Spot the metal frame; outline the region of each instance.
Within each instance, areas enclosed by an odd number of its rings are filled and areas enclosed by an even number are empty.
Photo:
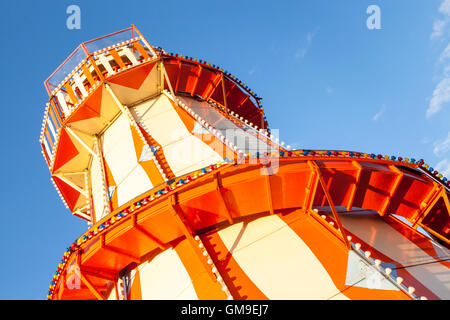
[[[220,172],[217,172],[215,175],[216,187],[216,192],[218,196],[220,202],[223,207],[225,207],[226,211],[226,217],[229,223],[232,224],[233,224],[233,219],[228,205],[225,197],[223,193],[224,190],[223,189],[222,180]]]
[[[391,200],[398,188],[404,175],[396,166],[390,164],[389,169],[392,171],[396,174],[396,177],[392,185],[392,187],[387,198],[383,204],[379,212],[381,216],[385,215],[386,213],[387,208],[390,203]]]
[[[308,165],[309,163],[315,171],[317,175],[318,179],[323,190],[327,201],[337,224],[340,232],[343,238],[345,244],[349,250],[351,249],[351,245],[348,240],[346,233],[343,227],[338,214],[334,205],[331,195],[325,182],[322,175],[321,170],[315,161],[308,161]],[[314,195],[313,198],[314,200]]]
[[[348,212],[352,210],[354,200],[359,183],[362,171],[363,171],[363,167],[356,161],[352,161],[352,165],[356,167],[357,169],[356,177],[351,190],[348,203],[346,207]]]
[[[194,233],[191,227],[187,221],[177,203],[176,197],[176,193],[172,195],[167,199],[168,204],[167,204],[170,209],[174,212],[174,217],[178,225],[181,229],[184,235],[190,244],[193,250],[204,267],[205,270],[212,280],[215,281],[217,280],[214,274],[209,266],[205,260],[193,236]]]

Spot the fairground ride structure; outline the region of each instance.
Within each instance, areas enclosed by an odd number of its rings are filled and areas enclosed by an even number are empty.
[[[43,155],[51,173],[51,180],[68,209],[76,216],[89,222],[90,228],[71,244],[58,265],[46,299],[450,299],[449,244],[450,223],[449,181],[421,160],[350,151],[328,150],[293,150],[281,143],[269,128],[259,97],[238,79],[220,67],[202,60],[166,52],[160,48],[152,47],[136,28],[132,27],[81,44],[44,83],[50,97],[45,112],[40,140]]]

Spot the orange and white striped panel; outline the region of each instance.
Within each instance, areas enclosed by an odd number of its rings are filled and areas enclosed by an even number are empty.
[[[198,298],[189,275],[177,253],[174,249],[170,248],[159,254],[149,261],[142,264],[138,267],[140,278],[141,295],[143,300],[172,300],[176,299],[187,300],[197,300]]]
[[[205,268],[212,268],[208,264],[201,262],[192,245],[187,239],[179,240],[174,243],[172,248],[168,249],[153,256],[133,270],[128,273],[127,278],[128,279],[127,292],[128,298],[133,300],[137,299],[152,300],[170,299],[191,300],[204,299],[213,300],[228,299],[217,279],[213,279]]]
[[[300,237],[278,216],[268,216],[248,222],[242,222],[201,237],[215,264],[233,296],[238,299],[348,299],[335,285],[327,271]],[[187,240],[181,240],[170,249],[160,253],[138,267],[139,277],[139,284],[132,285],[141,291],[142,299],[227,299],[218,282],[212,279]],[[217,239],[220,243],[218,247]]]
[[[159,97],[145,102],[130,109],[137,122],[149,134],[161,145],[165,157],[170,168],[176,176],[182,175],[221,161],[223,160],[222,156],[194,134],[190,132],[167,96],[161,94]],[[195,120],[191,119],[193,125]]]
[[[268,216],[249,222],[241,222],[219,231],[218,235],[239,266],[246,275],[267,298],[272,299],[328,299],[332,297],[342,299],[347,299],[335,285],[330,275],[307,245],[303,241],[284,221],[277,216]]]
[[[211,278],[206,267],[216,267],[227,287],[235,299],[408,299],[408,297],[383,277],[378,286],[373,286],[370,278],[363,265],[349,253],[345,245],[311,216],[294,212],[283,216],[274,215],[259,217],[243,221],[219,230],[213,230],[200,237],[213,261],[213,265],[203,263],[192,244],[185,239],[175,241],[172,248],[159,253],[135,269],[130,276],[133,280],[131,296],[146,299],[227,299],[218,281]],[[353,222],[352,230],[366,235],[361,237],[368,243],[375,243],[373,250],[381,249],[390,254],[401,248],[416,255],[420,254],[421,247],[394,234],[398,232],[380,219],[385,225],[372,221],[370,217],[361,219],[363,223]],[[442,298],[446,298],[448,268],[441,263],[425,264],[418,263],[405,270]],[[392,248],[382,247],[383,240],[377,241],[377,232],[389,239]],[[409,252],[402,252],[403,256],[396,256],[397,260],[408,261]],[[440,286],[435,285],[437,280],[444,281]],[[358,278],[357,283],[350,282]]]
[[[138,161],[131,127],[126,115],[122,113],[115,121],[105,132],[102,137],[102,142],[103,156],[107,164],[109,170],[115,181],[117,196],[117,205],[119,206],[129,201],[135,197],[153,188],[152,182],[146,172]]]

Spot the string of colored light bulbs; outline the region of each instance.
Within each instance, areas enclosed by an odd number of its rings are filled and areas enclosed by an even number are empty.
[[[227,161],[221,163],[213,164],[194,172],[194,173],[178,180],[178,181],[166,186],[141,200],[136,202],[99,225],[76,240],[64,253],[61,261],[58,265],[56,272],[53,277],[48,292],[47,299],[51,299],[54,292],[55,287],[58,282],[60,277],[71,254],[77,250],[80,245],[99,233],[105,230],[129,214],[166,194],[175,189],[195,180],[199,177],[211,172],[227,164],[232,163],[232,160],[226,159]]]
[[[437,180],[445,186],[450,187],[450,180],[441,173],[440,173],[428,164],[425,163],[423,159],[417,160],[413,158],[407,158],[385,155],[377,154],[379,155],[373,154],[349,151],[318,150],[294,150],[290,151],[280,151],[280,156],[343,156],[383,160],[415,164],[427,172]]]
[[[260,101],[263,97],[258,97],[254,91],[253,91],[236,77],[227,71],[222,68],[204,60],[182,55],[175,53],[167,52],[161,48],[161,52],[169,56],[182,59],[194,61],[213,68],[222,72],[226,75],[230,77],[244,88],[246,91],[254,96],[260,108],[263,107]],[[411,159],[393,156],[369,154],[365,153],[342,151],[344,152],[348,152],[350,157],[355,155],[359,157],[361,156],[367,158],[390,160],[394,161],[397,159],[401,162],[412,163],[416,163],[416,159]],[[425,164],[423,160],[419,160],[418,165],[428,172],[433,176],[438,179],[442,181],[444,185],[450,186],[450,180],[446,177],[445,177],[432,167],[428,164]],[[309,152],[313,156],[317,151],[307,150],[297,150],[306,152],[305,155],[308,155]],[[326,150],[327,155],[336,155],[332,153],[341,152],[339,151],[332,151]],[[267,119],[263,111],[264,121],[268,120]]]

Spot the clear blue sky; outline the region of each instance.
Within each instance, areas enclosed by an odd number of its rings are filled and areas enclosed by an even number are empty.
[[[222,66],[240,78],[262,97],[270,126],[279,130],[282,139],[296,148],[330,148],[420,158],[450,174],[450,47],[445,51],[449,43],[450,0],[420,0],[276,1],[236,1],[232,3],[207,1],[66,1],[17,1],[0,1],[1,23],[1,67],[2,112],[0,129],[2,150],[0,195],[3,204],[0,224],[1,282],[0,299],[44,299],[53,274],[65,248],[86,229],[87,224],[68,213],[49,180],[49,173],[41,154],[38,141],[44,106],[48,99],[42,82],[79,43],[135,24],[153,45],[160,46],[169,51],[203,59]],[[81,7],[81,30],[66,29],[66,7],[75,3]],[[369,30],[366,26],[366,9],[373,3],[381,8],[381,30]]]

